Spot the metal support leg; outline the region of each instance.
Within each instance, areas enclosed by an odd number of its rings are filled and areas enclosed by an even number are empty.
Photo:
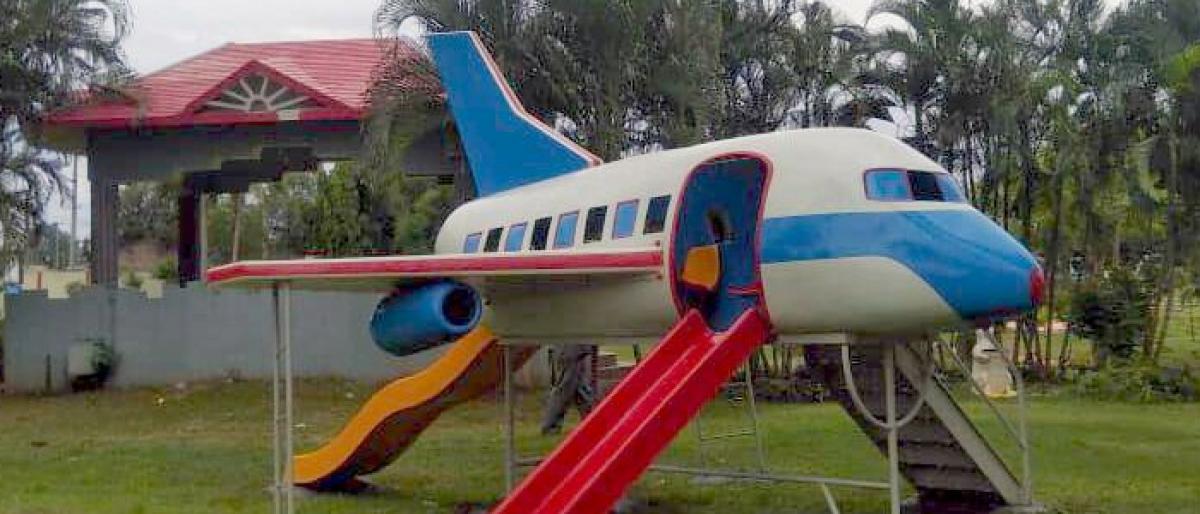
[[[826,501],[827,507],[831,514],[841,514],[836,501],[836,500],[833,496],[828,486],[824,483],[819,483],[820,488]]]
[[[272,381],[272,483],[273,513],[282,514],[283,505],[281,488],[282,472],[282,439],[280,435],[281,406],[280,401],[282,372],[281,367],[281,311],[278,284],[272,288],[272,300],[275,330],[275,340]]]
[[[1032,449],[1030,444],[1027,415],[1027,400],[1023,374],[1023,370],[1018,367],[1015,360],[1010,358],[1001,339],[990,330],[986,330],[981,332],[998,351],[997,353],[1003,360],[1014,381],[1017,394],[1018,425],[1015,429],[1010,422],[995,406],[987,397],[983,390],[973,381],[969,381],[979,396],[1015,438],[1022,453],[1021,458],[1022,475],[1021,482],[1021,501],[1023,505],[1033,505],[1032,493],[1033,481],[1033,474],[1031,458]],[[951,353],[960,369],[969,374],[970,368],[956,354]],[[1016,344],[1012,354],[1016,355]]]
[[[272,392],[273,396],[273,496],[274,512],[278,514],[290,514],[294,512],[292,456],[293,450],[292,430],[293,424],[293,391],[290,336],[290,285],[286,283],[274,285],[272,293],[276,334]]]
[[[744,368],[745,381],[739,383],[744,387],[745,403],[751,425],[749,429],[705,436],[703,429],[704,410],[695,416],[692,423],[697,439],[697,451],[699,456],[701,468],[706,468],[708,463],[706,443],[718,440],[746,436],[753,436],[755,440],[756,458],[759,473],[765,473],[767,469],[765,453],[765,444],[763,440],[758,414],[751,366],[747,364]],[[731,382],[730,386],[737,384],[737,382]]]
[[[887,432],[887,443],[889,474],[890,510],[892,514],[900,514],[901,500],[898,446],[898,433],[899,427],[896,421],[895,354],[895,346],[891,343],[885,343],[883,347],[883,373],[885,385],[885,401]]]
[[[515,424],[513,378],[511,346],[505,345],[502,352],[504,364],[503,390],[505,415],[505,486],[506,493],[511,493],[514,488],[516,469]]]
[[[752,428],[755,440],[759,471],[765,473],[767,469],[765,454],[765,447],[761,430],[760,425],[756,402],[756,393],[753,381],[753,367],[748,364],[746,366],[746,386],[748,406],[750,413]]]

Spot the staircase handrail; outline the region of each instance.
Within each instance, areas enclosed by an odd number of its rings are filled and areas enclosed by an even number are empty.
[[[906,415],[890,424],[875,417],[862,400],[855,384],[850,364],[849,345],[841,345],[841,360],[843,377],[849,397],[860,412],[864,419],[883,430],[889,431],[904,427],[916,417],[925,404],[928,382],[934,375],[934,363],[930,363],[922,383],[918,389],[919,395],[917,401]]]
[[[945,342],[939,337],[933,339],[933,343],[947,350],[955,364],[967,379],[974,391],[1013,438],[1021,452],[1022,466],[1021,491],[1023,503],[1029,504],[1032,499],[1032,470],[1026,411],[1025,387],[1023,375],[1009,357],[1003,344],[990,330],[982,330],[981,333],[993,344],[1009,372],[1013,377],[1017,390],[1018,418],[1016,427],[1009,419],[987,395],[971,376],[971,370],[952,347],[948,349]],[[945,386],[945,381],[939,378]]]

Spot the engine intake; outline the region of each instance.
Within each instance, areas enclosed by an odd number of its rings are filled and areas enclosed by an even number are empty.
[[[475,289],[463,283],[448,280],[423,284],[396,291],[378,304],[370,321],[369,329],[374,342],[383,350],[398,356],[409,355],[456,339],[478,326],[482,313],[482,301]]]

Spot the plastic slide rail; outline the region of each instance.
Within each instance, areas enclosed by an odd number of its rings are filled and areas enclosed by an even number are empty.
[[[605,514],[676,435],[716,393],[754,349],[766,342],[769,334],[768,323],[756,309],[743,313],[725,333],[712,333],[699,313],[691,311],[681,319],[640,365],[636,367],[492,513],[497,514]]]
[[[374,394],[335,437],[319,449],[294,457],[294,484],[311,489],[329,491],[350,491],[361,489],[364,484],[356,478],[377,471],[396,460],[443,411],[494,388],[503,377],[503,348],[493,334],[485,328],[477,327],[456,342],[430,366],[414,375],[393,381]],[[514,368],[518,368],[534,353],[528,348],[513,348]]]

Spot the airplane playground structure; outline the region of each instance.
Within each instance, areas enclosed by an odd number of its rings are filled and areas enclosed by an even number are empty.
[[[361,489],[361,479],[395,461],[446,410],[500,386],[505,397],[507,496],[490,511],[497,514],[606,513],[646,470],[818,485],[830,510],[837,513],[836,486],[888,490],[891,512],[900,512],[904,480],[917,490],[915,509],[924,512],[985,512],[1034,509],[1023,388],[1013,363],[1021,415],[1015,423],[1000,415],[1022,458],[1011,468],[956,403],[934,366],[935,333],[942,328],[989,323],[1035,307],[1042,298],[1042,272],[1026,248],[965,202],[949,174],[934,162],[896,140],[864,130],[832,129],[774,132],[633,157],[606,164],[527,114],[474,33],[458,32],[427,37],[480,197],[453,211],[439,232],[434,255],[235,262],[207,272],[210,286],[272,289],[276,308],[276,510],[292,511],[292,484],[323,492]],[[890,464],[886,482],[654,465],[655,458],[764,344],[801,345],[808,366]],[[289,297],[296,288],[374,292],[385,295],[371,318],[370,331],[380,348],[400,356],[452,342],[429,368],[379,389],[326,445],[293,458]],[[550,454],[536,459],[518,456],[513,440],[513,374],[541,345],[589,344],[656,344]],[[746,435],[759,438],[752,379],[744,382],[753,423]],[[533,468],[518,482],[519,468]]]

